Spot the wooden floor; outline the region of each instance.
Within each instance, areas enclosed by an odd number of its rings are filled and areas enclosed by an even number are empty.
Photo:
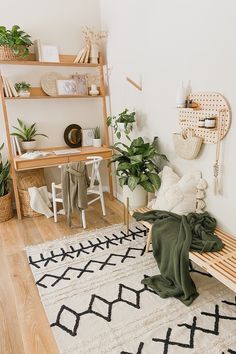
[[[49,220],[44,217],[28,218],[24,218],[21,222],[14,218],[7,222],[0,224],[0,354],[57,354],[59,353],[42,305],[23,248],[28,245],[33,245],[83,231],[82,229],[72,229],[68,227],[62,215],[56,225],[51,217]],[[106,195],[106,204],[107,216],[103,217],[101,213],[101,208],[98,201],[86,211],[87,229],[90,230],[104,227],[118,223],[123,222],[123,209],[121,203],[116,200],[110,201]]]

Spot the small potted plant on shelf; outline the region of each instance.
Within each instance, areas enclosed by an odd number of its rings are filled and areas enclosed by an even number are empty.
[[[130,133],[133,129],[133,125],[136,119],[135,118],[136,113],[135,112],[131,112],[126,108],[125,110],[118,114],[118,116],[108,116],[107,119],[107,125],[108,127],[112,126],[114,130],[114,132],[118,139],[122,138],[121,137],[122,131],[130,141],[129,135]]]
[[[139,208],[147,205],[147,196],[148,192],[154,193],[155,191],[159,189],[161,182],[159,175],[160,169],[155,160],[157,157],[169,161],[165,155],[158,153],[157,148],[157,138],[154,138],[152,143],[145,143],[142,137],[133,140],[129,146],[120,142],[116,143],[114,146],[115,153],[109,163],[116,163],[116,175],[118,176],[120,185],[123,189],[123,200],[125,203],[128,197],[131,209]]]
[[[12,202],[10,192],[10,163],[8,160],[4,163],[2,159],[1,150],[3,149],[4,145],[3,143],[0,148],[0,222],[3,222],[8,220],[13,217]]]
[[[100,128],[98,125],[94,130],[93,146],[96,147],[101,147],[101,139]]]
[[[0,26],[0,60],[12,60],[23,59],[29,55],[29,47],[33,44],[30,39],[32,37],[26,33],[22,30],[20,28],[18,25],[14,25],[11,29],[7,29],[6,27],[2,26]]]
[[[35,137],[37,136],[41,136],[48,137],[47,135],[40,133],[38,133],[36,127],[36,123],[34,123],[30,126],[28,127],[23,121],[18,118],[17,120],[19,125],[19,127],[12,126],[15,130],[16,128],[16,132],[11,133],[11,135],[19,137],[22,141],[21,142],[22,148],[26,151],[30,151],[34,149],[35,149],[37,143],[36,142]]]
[[[26,81],[23,81],[15,84],[15,88],[20,97],[29,97],[30,95],[30,90],[31,86],[30,84],[25,82]]]

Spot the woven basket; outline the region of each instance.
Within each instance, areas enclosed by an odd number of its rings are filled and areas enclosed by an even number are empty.
[[[13,216],[12,202],[11,195],[9,192],[8,194],[2,197],[0,197],[0,222],[3,222],[8,220],[12,218]]]
[[[28,191],[28,188],[33,187],[40,187],[47,184],[46,183],[44,173],[44,169],[38,169],[34,170],[31,170],[27,171],[17,172],[17,184],[19,189],[22,190]]]
[[[20,189],[18,190],[19,194],[21,209],[23,216],[28,217],[35,217],[43,215],[36,212],[31,208],[30,203],[30,199],[29,192],[24,190],[20,190]]]
[[[11,48],[7,47],[9,46],[2,45],[1,47],[0,45],[0,60],[9,60],[7,61],[15,60],[19,59],[17,55],[15,54],[14,53]]]
[[[28,190],[28,188],[33,187],[40,187],[46,185],[46,183],[44,175],[44,170],[42,169],[36,169],[38,170],[33,170],[18,172],[17,175],[17,182],[19,190],[19,195],[22,213],[24,217],[31,217],[40,216],[42,215],[38,213],[33,210],[30,205],[30,198]]]

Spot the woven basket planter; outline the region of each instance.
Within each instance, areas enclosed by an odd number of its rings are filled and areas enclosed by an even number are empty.
[[[1,47],[0,45],[0,60],[9,60],[7,61],[16,60],[20,58],[15,54],[14,53],[11,48],[7,47],[9,46],[2,45]]]
[[[9,192],[8,194],[2,197],[0,197],[0,222],[4,222],[12,218],[13,216],[12,202],[11,195]]]

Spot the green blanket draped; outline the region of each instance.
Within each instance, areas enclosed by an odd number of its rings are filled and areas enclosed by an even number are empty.
[[[181,301],[188,307],[198,295],[195,285],[189,273],[189,251],[204,252],[212,252],[221,250],[224,246],[222,242],[214,233],[217,221],[206,212],[202,214],[192,213],[181,216],[170,212],[153,210],[146,213],[134,213],[134,218],[138,221],[142,220],[147,221],[153,224],[152,233],[152,239],[153,253],[159,268],[161,274],[143,279],[142,282],[156,291],[161,298],[175,297]]]

